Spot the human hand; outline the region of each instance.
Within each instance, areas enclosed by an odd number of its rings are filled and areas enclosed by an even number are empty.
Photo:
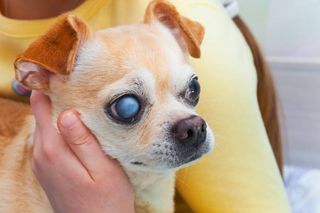
[[[33,91],[31,97],[32,110],[36,120],[36,127],[34,137],[34,143],[32,163],[33,170],[38,180],[46,193],[51,204],[55,212],[72,213],[76,212],[79,213],[121,212],[134,212],[134,193],[126,175],[117,161],[110,158],[102,151],[96,139],[80,120],[76,112],[69,110],[61,113],[58,119],[58,126],[60,134],[53,125],[50,99],[48,97],[38,92]]]

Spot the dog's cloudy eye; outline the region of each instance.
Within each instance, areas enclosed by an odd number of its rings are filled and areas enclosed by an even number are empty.
[[[140,102],[137,97],[136,97],[132,95],[124,95],[113,102],[109,108],[108,107],[108,112],[111,116],[113,118],[118,121],[125,123],[132,123],[137,119],[137,115],[139,114],[141,106],[140,107]]]
[[[134,97],[130,96],[126,96],[124,97],[123,97],[119,100],[117,102],[115,106],[116,111],[119,117],[120,117],[123,119],[130,119],[135,116],[138,112],[140,107],[139,105],[139,101]]]
[[[199,100],[200,90],[200,85],[197,77],[195,77],[189,82],[188,87],[185,94],[185,98],[191,105],[195,105],[197,104]]]

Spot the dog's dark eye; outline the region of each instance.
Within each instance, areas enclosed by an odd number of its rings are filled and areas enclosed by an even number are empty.
[[[197,77],[195,77],[189,82],[188,87],[185,94],[185,98],[191,105],[195,105],[197,104],[199,100],[200,90],[200,85]]]
[[[138,98],[132,95],[125,95],[115,100],[108,108],[108,112],[111,116],[113,118],[118,121],[126,123],[132,123],[137,120],[136,119],[138,114],[139,114],[141,106],[140,107],[140,102]]]

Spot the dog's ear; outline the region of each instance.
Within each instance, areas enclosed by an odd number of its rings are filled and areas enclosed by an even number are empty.
[[[163,0],[153,0],[149,5],[146,11],[144,19],[144,23],[151,23],[154,21],[158,21],[165,25],[168,29],[169,28],[179,43],[182,47],[187,49],[190,55],[196,58],[199,58],[201,54],[200,50],[200,46],[202,42],[204,35],[204,29],[202,25],[198,23],[180,15],[176,9],[174,5],[173,5],[167,1]]]
[[[16,59],[15,64],[16,78],[25,86],[32,89],[45,91],[49,89],[49,79],[51,75],[58,74],[66,76],[72,72],[78,51],[81,45],[89,36],[91,32],[89,28],[85,22],[79,18],[73,15],[66,15],[59,20],[52,28],[29,46],[29,48]]]

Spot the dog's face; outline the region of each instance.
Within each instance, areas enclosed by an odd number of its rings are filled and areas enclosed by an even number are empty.
[[[55,89],[51,95],[54,103],[60,103],[57,111],[71,107],[81,112],[82,118],[88,127],[95,133],[106,152],[117,158],[124,164],[129,164],[139,168],[165,169],[178,167],[198,158],[210,150],[212,143],[212,134],[205,121],[196,114],[194,109],[198,102],[200,93],[200,86],[197,77],[189,63],[186,56],[169,31],[160,25],[132,25],[101,31],[86,43],[80,53],[73,72],[67,82],[62,84],[59,80],[52,82]]]
[[[83,122],[89,127],[99,140],[102,147],[108,154],[119,160],[125,168],[159,171],[178,168],[199,158],[212,149],[213,143],[213,134],[203,119],[196,114],[194,110],[199,100],[200,92],[200,86],[197,76],[188,61],[188,53],[199,58],[199,48],[203,35],[203,30],[199,24],[179,16],[174,7],[163,1],[155,1],[149,5],[145,18],[145,23],[118,27],[97,32],[93,34],[81,20],[72,16],[65,18],[58,27],[65,29],[55,29],[44,36],[46,44],[50,48],[58,42],[66,43],[58,48],[64,49],[62,54],[64,58],[60,59],[61,63],[56,64],[55,60],[49,61],[42,56],[37,58],[37,51],[32,48],[19,58],[16,63],[18,77],[26,86],[46,92],[51,98],[55,115],[64,110],[70,108],[80,112]],[[76,41],[67,43],[61,36],[69,30],[74,30],[69,34],[76,37],[67,37],[68,41],[73,39]],[[75,53],[63,54],[70,50]],[[172,9],[175,13],[168,14]],[[44,46],[43,41],[39,44]]]

